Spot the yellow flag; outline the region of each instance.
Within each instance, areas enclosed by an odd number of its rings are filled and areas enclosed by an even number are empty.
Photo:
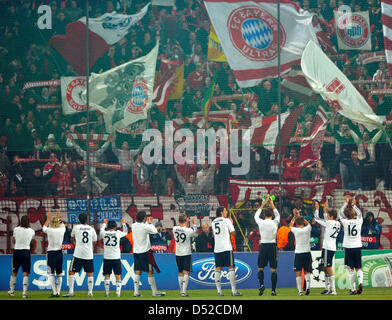
[[[183,91],[184,73],[184,64],[181,64],[176,70],[176,72],[175,77],[173,81],[173,85],[168,99],[171,100],[181,99],[183,95]]]
[[[220,42],[218,38],[212,25],[211,25],[209,37],[208,48],[208,57],[207,55],[208,60],[213,61],[221,62],[225,62],[227,61],[222,49]]]

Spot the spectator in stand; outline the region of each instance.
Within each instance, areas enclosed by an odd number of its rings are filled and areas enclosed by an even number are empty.
[[[52,133],[48,135],[47,140],[42,150],[44,153],[45,154],[54,153],[58,156],[56,157],[60,157],[61,152],[61,148],[60,147],[56,141],[55,135]]]
[[[127,194],[131,193],[131,182],[130,184],[131,176],[131,171],[133,168],[134,161],[134,157],[141,151],[141,146],[139,149],[131,150],[129,149],[129,145],[128,141],[123,141],[121,145],[121,149],[115,147],[115,143],[112,144],[112,150],[117,158],[119,163],[122,167],[118,174],[119,193]],[[114,136],[114,142],[116,142],[116,136]]]
[[[178,166],[176,163],[174,166],[177,176],[178,180],[181,184],[184,190],[185,194],[201,194],[209,180],[210,176],[214,174],[215,166],[216,165],[211,165],[207,174],[197,182],[196,177],[193,173],[189,177],[189,181],[186,181],[182,175],[179,171]]]
[[[140,195],[154,195],[155,193],[151,186],[150,180],[147,178],[145,178],[140,184],[137,176],[138,168],[135,164],[133,171],[132,179],[133,185],[136,191],[135,190],[135,194]]]
[[[260,232],[258,226],[255,226],[248,236],[248,241],[249,241],[251,246],[252,252],[257,252],[259,251],[260,241]]]
[[[214,192],[214,175],[210,174],[210,170],[208,162],[204,160],[200,169],[197,173],[196,176],[196,183],[198,184],[202,183],[206,178],[206,180],[204,188],[200,191],[204,194],[213,194]]]
[[[324,180],[328,180],[329,178],[329,174],[327,169],[323,167],[323,164],[322,160],[317,160],[316,164],[312,166],[304,168],[301,171],[301,179],[317,181]]]
[[[48,195],[57,195],[57,190],[59,178],[60,167],[61,165],[59,160],[58,159],[56,154],[52,152],[51,154],[50,152],[49,162],[48,162],[44,165],[43,172],[43,177],[49,178],[45,184],[45,194]]]
[[[366,155],[365,159],[361,159],[361,161],[358,157],[358,151],[354,150],[351,153],[351,158],[352,159],[348,160],[341,159],[339,160],[347,166],[348,173],[347,188],[351,190],[360,190],[363,188],[363,184],[362,180],[363,176],[363,169],[364,165],[368,162],[369,158],[369,153],[367,149],[365,149],[365,155]]]
[[[206,76],[207,78],[207,74],[203,69],[203,65],[200,63],[196,63],[196,70],[193,71],[188,75],[187,82],[189,85],[193,90],[202,89],[205,81]]]
[[[29,175],[25,177],[25,184],[24,182],[25,187],[25,191],[27,196],[36,196],[40,197],[48,195],[47,194],[47,187],[48,179],[50,179],[53,173],[53,172],[45,177],[42,174],[41,169],[37,167],[33,169],[33,173],[29,176]]]
[[[154,234],[150,234],[150,241],[152,250],[157,253],[167,253],[168,251],[168,241],[171,241],[173,238],[171,234],[163,226],[162,222],[158,221],[155,225],[156,229],[157,229],[158,233]]]
[[[376,241],[373,241],[373,239],[369,242],[361,240],[364,242],[367,242],[367,246],[362,248],[367,249],[379,249],[380,247],[380,240],[381,232],[382,228],[380,223],[375,219],[373,212],[367,212],[366,214],[363,223],[361,231],[361,235],[364,237],[374,237]]]
[[[57,185],[57,194],[60,195],[65,195],[67,196],[74,195],[74,191],[76,182],[76,180],[74,176],[74,168],[70,158],[68,158],[66,154],[64,156],[66,161],[60,164],[59,173],[59,177]]]
[[[196,247],[196,252],[213,252],[214,248],[214,238],[210,229],[210,228],[207,223],[203,223],[202,226],[202,231],[197,237],[195,241]]]
[[[284,180],[289,181],[293,181],[298,180],[300,179],[301,167],[299,167],[300,162],[299,159],[299,155],[298,151],[295,147],[291,147],[289,153],[289,157],[283,159],[283,176]]]
[[[384,89],[388,88],[391,80],[391,74],[390,74],[386,64],[385,61],[380,61],[379,64],[379,66],[377,70],[374,74],[372,78],[373,81],[377,82],[377,87],[380,89]]]

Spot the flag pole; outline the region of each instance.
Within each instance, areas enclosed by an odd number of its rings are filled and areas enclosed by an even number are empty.
[[[281,193],[282,187],[282,152],[281,129],[281,93],[280,95],[281,87],[281,52],[280,43],[281,39],[280,18],[280,0],[277,0],[277,11],[278,31],[277,35],[278,51],[277,59],[278,65],[278,84],[277,88],[278,100],[278,138],[279,150],[278,154],[279,168],[278,166],[279,174],[279,212],[282,212],[282,191]]]
[[[87,149],[86,154],[87,160],[86,158],[87,172],[87,205],[88,223],[90,223],[90,199],[91,187],[90,164],[90,114],[89,109],[90,111],[89,104],[89,0],[86,0],[86,86],[86,97],[87,129]]]

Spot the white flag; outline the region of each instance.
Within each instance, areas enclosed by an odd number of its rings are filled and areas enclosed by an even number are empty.
[[[86,111],[86,105],[85,101],[81,95],[85,91],[86,77],[61,77],[61,87],[62,107],[64,115],[68,115],[80,112]]]
[[[289,70],[293,64],[299,64],[303,50],[310,38],[317,42],[317,38],[312,23],[313,14],[302,9],[296,4],[288,0],[281,0],[280,11],[280,26],[278,26],[277,13],[277,0],[255,0],[251,1],[237,0],[205,0],[206,9],[220,42],[227,60],[240,87],[251,87],[257,85],[262,79],[270,77],[278,77],[278,32],[280,28],[281,68],[281,74]]]
[[[371,32],[369,20],[369,11],[357,12],[346,12],[338,10],[334,12],[335,26],[337,37],[338,46],[340,50],[372,50],[371,39]]]
[[[147,55],[123,64],[100,74],[93,73],[89,82],[89,99],[90,105],[96,108],[103,113],[105,122],[106,132],[111,133],[118,129],[127,127],[131,124],[139,120],[146,119],[151,106],[157,57],[158,52],[159,42],[156,45]],[[83,94],[85,99],[86,91]]]
[[[372,130],[376,128],[382,128],[382,122],[363,97],[339,69],[324,53],[319,46],[310,40],[303,53],[301,61],[301,68],[307,80],[314,91],[320,94],[323,98],[334,110],[350,120],[363,124],[368,130]]]

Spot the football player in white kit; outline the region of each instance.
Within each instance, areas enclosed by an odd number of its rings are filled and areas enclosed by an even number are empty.
[[[254,218],[259,228],[260,234],[260,244],[258,258],[258,277],[260,285],[259,292],[259,296],[263,295],[264,289],[264,269],[269,261],[271,273],[271,280],[272,286],[271,295],[276,297],[277,273],[276,271],[278,258],[278,251],[276,243],[276,237],[278,228],[280,221],[280,215],[274,204],[273,200],[270,196],[266,196],[263,200],[261,206],[255,213]],[[259,216],[263,212],[264,214],[264,220]],[[265,208],[268,203],[270,205]]]
[[[346,196],[345,202],[339,211],[340,220],[342,224],[344,231],[343,245],[344,251],[344,264],[349,270],[349,281],[351,290],[350,290],[349,294],[361,294],[362,290],[363,278],[361,252],[362,245],[361,234],[361,230],[363,222],[362,214],[359,208],[355,204],[355,198],[352,202],[352,206],[349,206],[350,196]],[[356,290],[355,272],[356,270],[358,281],[358,290]]]
[[[51,297],[59,297],[61,289],[62,283],[63,262],[63,258],[62,245],[66,229],[64,224],[61,220],[60,210],[57,210],[57,216],[52,217],[50,209],[48,211],[47,219],[43,226],[42,231],[47,234],[48,245],[47,252],[47,270],[49,277],[52,289],[52,293]]]
[[[121,296],[121,290],[122,284],[121,277],[122,273],[121,258],[120,239],[127,235],[127,227],[125,223],[125,219],[121,220],[122,227],[122,231],[117,230],[117,225],[115,221],[111,220],[109,222],[105,218],[100,230],[100,238],[103,239],[104,256],[103,263],[103,273],[105,278],[104,282],[105,288],[105,296],[109,298],[110,288],[110,276],[113,270],[116,280],[116,296],[119,297]]]
[[[327,203],[324,204],[324,217],[322,220],[319,215],[319,204],[316,200],[315,205],[315,214],[314,212],[315,221],[325,228],[324,232],[322,249],[321,258],[321,264],[323,267],[325,275],[325,289],[321,294],[327,294],[336,295],[335,278],[333,268],[333,260],[336,250],[336,240],[340,231],[341,226],[339,221],[337,221],[337,211],[333,209],[328,211],[327,207]]]
[[[87,275],[88,293],[89,298],[93,296],[93,278],[94,266],[93,257],[94,259],[93,248],[97,241],[97,235],[94,228],[87,224],[88,216],[86,213],[80,213],[78,218],[81,223],[74,226],[71,233],[71,242],[75,244],[75,247],[72,261],[69,270],[69,277],[68,281],[69,291],[64,297],[74,296],[74,291],[75,273],[79,273],[83,267]]]
[[[228,267],[229,271],[229,277],[233,296],[243,296],[236,288],[236,280],[234,260],[233,249],[231,241],[230,235],[235,235],[235,230],[232,222],[228,217],[227,219],[228,213],[226,207],[218,207],[216,211],[216,218],[212,222],[212,228],[213,234],[215,241],[214,249],[215,261],[215,282],[218,293],[218,296],[224,296],[221,287],[221,275],[223,267]]]
[[[306,291],[305,295],[309,295],[310,291],[310,283],[311,261],[312,260],[311,255],[310,240],[311,230],[311,226],[307,220],[301,215],[297,209],[293,209],[294,215],[289,225],[292,233],[294,234],[296,243],[295,250],[294,266],[294,270],[296,274],[296,283],[299,295],[303,295],[301,283],[302,281],[301,274],[303,269],[305,273]],[[294,222],[298,226],[294,228]]]
[[[136,218],[136,222],[132,224],[131,228],[132,230],[133,243],[134,265],[135,274],[134,283],[134,297],[140,297],[141,295],[139,291],[140,279],[142,272],[148,272],[148,282],[151,288],[153,297],[165,296],[165,292],[158,291],[157,288],[153,268],[155,268],[159,274],[160,271],[155,261],[153,253],[151,249],[150,234],[159,233],[152,223],[152,216],[147,217],[145,211],[138,211]]]
[[[7,295],[14,296],[16,282],[16,278],[19,268],[21,268],[23,273],[23,287],[22,298],[28,298],[27,294],[29,285],[29,276],[31,265],[31,245],[35,235],[35,231],[30,227],[30,221],[28,215],[23,215],[20,220],[20,225],[16,227],[13,231],[12,242],[14,245],[14,250],[12,260],[12,271],[10,279],[10,289]]]
[[[178,270],[178,280],[180,288],[180,296],[188,296],[187,288],[189,281],[189,274],[192,270],[192,258],[191,243],[192,237],[198,236],[196,222],[197,218],[194,215],[192,222],[193,226],[191,229],[189,226],[189,217],[184,214],[180,214],[179,219],[179,226],[173,226],[173,232],[176,245],[175,253],[176,255],[176,262]]]

